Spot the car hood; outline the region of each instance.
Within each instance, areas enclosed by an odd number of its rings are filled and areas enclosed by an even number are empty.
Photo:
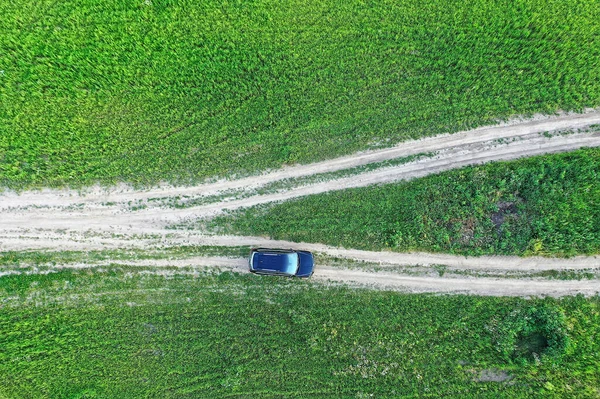
[[[302,277],[306,277],[310,276],[313,272],[314,268],[314,262],[313,255],[308,253],[299,252],[300,261],[300,265],[298,271],[295,275]]]

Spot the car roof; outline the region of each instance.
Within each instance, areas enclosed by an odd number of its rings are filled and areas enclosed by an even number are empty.
[[[264,252],[283,253],[290,253],[299,252],[297,251],[292,249],[288,249],[268,248],[255,248],[251,250],[255,252]]]
[[[296,251],[252,251],[256,255],[253,266],[255,270],[270,272],[284,273],[285,274],[293,275],[297,272],[299,265],[299,256]]]

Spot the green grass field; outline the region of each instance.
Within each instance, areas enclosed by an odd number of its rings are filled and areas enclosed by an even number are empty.
[[[284,164],[310,162],[362,149],[389,145],[405,139],[470,128],[514,115],[579,109],[600,104],[600,19],[600,2],[553,0],[449,2],[438,0],[404,1],[268,1],[80,0],[69,2],[19,0],[0,4],[0,185],[14,189],[127,181],[141,186],[164,180],[187,184],[209,176],[251,173]]]
[[[564,256],[600,253],[600,175],[600,149],[582,149],[575,152],[541,156],[515,161],[494,163],[451,171],[407,182],[338,191],[309,196],[277,204],[267,204],[239,210],[199,223],[215,230],[250,235],[267,235],[275,239],[309,242],[319,242],[351,248],[414,251],[418,250],[480,255],[485,254],[542,255]]]
[[[308,398],[433,397],[480,398],[559,397],[593,398],[598,396],[600,356],[600,303],[597,298],[521,299],[457,296],[414,295],[321,286],[304,281],[222,273],[163,277],[139,268],[116,268],[103,271],[95,269],[35,275],[7,276],[0,278],[0,397],[21,398],[249,398],[304,397]]]

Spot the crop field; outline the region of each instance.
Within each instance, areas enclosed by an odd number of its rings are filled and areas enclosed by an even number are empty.
[[[348,248],[446,252],[471,255],[496,254],[568,256],[579,254],[600,254],[600,149],[582,149],[575,152],[542,156],[514,161],[494,163],[450,171],[408,182],[329,192],[276,204],[260,205],[231,212],[200,224],[217,231],[250,235],[267,235],[273,238],[301,242],[319,242]]]
[[[186,184],[214,176],[243,175],[287,164],[311,162],[362,149],[390,145],[406,139],[466,129],[514,116],[600,106],[600,2],[571,0],[477,1],[466,3],[441,1],[314,1],[301,0],[269,1],[80,0],[71,2],[17,0],[0,2],[0,186],[18,189],[47,186],[76,186],[124,181],[143,186],[163,181]]]
[[[453,397],[508,398],[537,396],[591,398],[598,397],[600,356],[600,303],[597,298],[570,297],[559,300],[401,294],[320,285],[298,280],[271,279],[228,273],[201,273],[194,277],[175,274],[166,277],[156,270],[113,268],[3,277],[0,281],[0,397],[20,398],[67,397],[89,398],[304,397]]]

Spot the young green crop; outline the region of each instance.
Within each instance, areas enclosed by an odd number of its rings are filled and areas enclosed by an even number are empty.
[[[600,149],[581,149],[571,153],[548,155],[515,161],[494,163],[451,171],[407,182],[324,193],[277,204],[260,205],[202,222],[203,226],[222,231],[251,235],[268,235],[273,238],[307,242],[319,242],[353,248],[370,249],[390,249],[398,251],[434,251],[476,255],[488,254],[539,255],[571,256],[577,254],[600,254],[600,175]]]
[[[598,298],[531,299],[403,294],[323,286],[304,281],[231,274],[201,274],[195,277],[176,275],[166,278],[151,269],[123,268],[104,271],[94,270],[0,277],[0,397],[21,398],[77,397],[81,398],[316,397],[478,397],[501,398],[550,396],[596,398],[600,384],[599,307]]]
[[[600,105],[600,21],[600,2],[571,0],[479,1],[450,4],[443,0],[408,1],[260,0],[256,1],[86,0],[71,2],[15,0],[0,5],[0,185],[11,188],[129,182],[140,185],[166,180],[177,183],[195,182],[211,176],[253,173],[290,163],[311,162],[375,146],[391,145],[406,139],[471,128],[514,115],[571,110]]]

